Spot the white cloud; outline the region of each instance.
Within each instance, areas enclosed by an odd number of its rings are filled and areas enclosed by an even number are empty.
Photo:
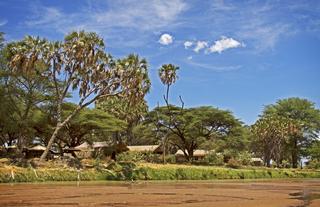
[[[184,44],[185,49],[187,49],[193,45],[193,42],[191,41],[185,41]]]
[[[168,45],[172,43],[173,43],[173,38],[170,34],[164,33],[166,34],[163,34],[160,36],[159,43],[163,45]]]
[[[232,38],[229,38],[222,36],[220,40],[215,41],[213,45],[209,48],[207,50],[208,53],[216,52],[221,53],[223,51],[228,49],[241,47],[245,47],[244,43],[240,43],[240,42]]]
[[[0,26],[2,26],[6,25],[8,21],[6,20],[1,20],[0,18]]]
[[[197,53],[201,50],[207,47],[208,47],[208,43],[205,41],[197,41],[196,44],[195,48],[193,49],[195,53],[196,52]]]
[[[193,57],[192,56],[188,56],[187,58],[188,60],[192,60]]]

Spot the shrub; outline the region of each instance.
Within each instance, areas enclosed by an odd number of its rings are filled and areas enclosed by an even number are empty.
[[[161,163],[163,162],[163,160],[161,156],[157,154],[151,153],[153,152],[134,152],[126,151],[128,152],[124,152],[118,155],[117,156],[117,161],[122,161],[139,162],[144,161],[146,162]]]
[[[320,161],[318,160],[313,160],[309,161],[309,163],[307,164],[307,168],[312,169],[320,169]]]
[[[143,161],[145,156],[143,153],[138,152],[134,152],[126,151],[128,152],[124,152],[117,155],[117,161],[127,161],[136,162]]]
[[[281,168],[290,168],[291,165],[289,161],[287,160],[283,160],[280,165]]]
[[[246,152],[243,152],[239,153],[237,160],[243,165],[249,165],[251,161],[252,155],[248,152],[244,151]]]
[[[224,163],[224,158],[222,154],[214,153],[210,153],[206,155],[204,159],[204,162],[209,165],[211,165],[222,166]]]
[[[175,155],[167,155],[165,158],[167,163],[175,164],[176,163],[176,159]]]
[[[230,159],[229,159],[228,163],[226,165],[227,167],[234,168],[236,169],[241,167],[241,163],[237,160],[233,158],[232,158]]]

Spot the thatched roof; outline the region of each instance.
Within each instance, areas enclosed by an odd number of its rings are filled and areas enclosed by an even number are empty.
[[[93,142],[92,148],[93,147],[94,148],[98,148],[109,147],[110,145],[106,143],[108,142],[103,141],[105,142]]]
[[[197,151],[196,149],[193,153],[194,158],[195,157],[199,157],[204,156],[210,153],[211,152],[213,151],[205,150],[198,149]],[[175,155],[182,156],[180,155],[184,156],[185,155],[182,150],[178,150],[175,154]]]
[[[128,151],[139,152],[152,152],[158,148],[160,146],[158,145],[143,145],[139,146],[128,146],[126,147],[130,150]]]
[[[107,142],[94,142],[91,144],[87,143],[89,142],[85,142],[81,144],[82,145],[77,146],[70,150],[92,150],[96,148],[101,148],[110,147],[109,143],[108,145]]]
[[[90,150],[92,148],[91,145],[86,142],[82,143],[81,145],[74,147],[74,149],[79,150]]]
[[[260,158],[254,157],[250,159],[252,162],[262,162],[264,161]]]
[[[6,149],[16,149],[18,147],[15,145],[11,145],[13,146],[7,146]]]
[[[27,148],[27,150],[32,151],[45,151],[46,149],[46,147],[40,145],[36,145],[36,146],[29,148]]]

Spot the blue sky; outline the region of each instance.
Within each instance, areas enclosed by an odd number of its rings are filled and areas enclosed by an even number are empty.
[[[103,37],[107,46],[106,51],[119,58],[131,53],[136,53],[148,60],[150,67],[150,76],[152,80],[152,88],[147,97],[150,108],[156,106],[157,102],[163,103],[162,96],[164,89],[157,76],[157,70],[162,64],[171,63],[180,66],[179,79],[172,89],[171,97],[172,103],[178,103],[178,95],[182,96],[186,106],[190,107],[204,105],[210,105],[233,111],[235,115],[247,124],[253,123],[261,112],[264,105],[273,103],[278,99],[296,96],[306,98],[320,106],[320,1],[314,0],[300,1],[296,0],[270,1],[253,0],[249,1],[214,1],[192,0],[188,1],[180,0],[161,1],[151,0],[120,0],[116,1],[90,0],[81,1],[47,0],[40,1],[20,0],[0,0],[0,31],[5,32],[7,41],[22,39],[25,34],[45,37],[54,40],[62,40],[63,36],[73,30],[84,29],[88,31],[95,31]]]

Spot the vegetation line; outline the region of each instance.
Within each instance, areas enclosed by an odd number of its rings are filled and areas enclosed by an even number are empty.
[[[79,172],[78,170],[69,168],[64,169],[58,168],[45,169],[47,168],[38,169],[36,174],[33,168],[10,167],[12,168],[6,167],[0,168],[0,183],[21,182],[37,182],[60,181],[89,181],[108,180],[112,181],[139,180],[206,180],[229,179],[271,179],[306,178],[320,178],[320,171],[314,170],[282,169],[256,168],[233,169],[229,168],[218,167],[196,166],[174,165],[143,164],[136,165],[133,163],[125,162],[123,163],[115,163],[110,166],[110,170],[98,169],[87,169]],[[10,175],[14,172],[14,176]]]

